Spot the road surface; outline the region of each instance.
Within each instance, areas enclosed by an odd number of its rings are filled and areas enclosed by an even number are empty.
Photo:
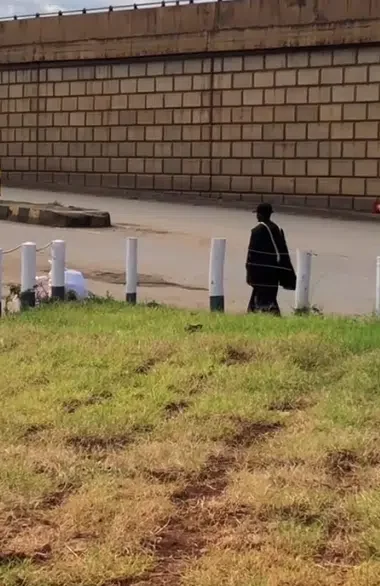
[[[1,196],[5,199],[50,203],[57,201],[64,204],[110,211],[114,227],[109,229],[64,229],[0,222],[0,248],[10,249],[27,240],[36,242],[41,247],[53,239],[62,238],[67,242],[67,267],[82,270],[88,279],[90,290],[100,295],[108,292],[121,300],[124,296],[125,237],[132,236],[139,237],[139,271],[142,275],[142,286],[139,290],[139,300],[153,300],[179,306],[199,308],[208,306],[208,266],[210,238],[215,237],[227,237],[227,253],[225,275],[225,290],[227,309],[234,312],[244,311],[250,293],[245,283],[245,259],[250,230],[256,219],[248,211],[130,200],[51,192],[4,188]],[[325,313],[344,313],[357,314],[368,313],[374,310],[376,257],[380,252],[380,226],[374,223],[275,214],[274,220],[284,227],[294,262],[296,249],[312,250],[317,256],[313,256],[311,302]],[[20,251],[5,256],[3,281],[7,284],[20,281]],[[280,291],[280,305],[285,312],[293,307],[293,293]],[[38,254],[38,270],[48,271],[48,252]]]

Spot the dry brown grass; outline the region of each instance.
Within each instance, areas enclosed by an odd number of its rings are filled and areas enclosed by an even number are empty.
[[[380,446],[378,382],[380,329],[376,322],[296,318],[282,319],[197,315],[160,309],[127,309],[120,304],[51,307],[5,320],[0,325],[0,395],[3,403],[0,418],[0,586],[374,586],[380,583]]]

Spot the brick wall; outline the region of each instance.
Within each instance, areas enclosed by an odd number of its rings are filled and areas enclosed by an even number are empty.
[[[379,164],[380,78],[380,47],[353,47],[258,53],[233,56],[168,58],[100,64],[85,62],[77,65],[33,66],[26,68],[2,68],[0,90],[0,164],[8,181],[21,184],[48,183],[79,189],[117,189],[121,192],[173,193],[251,202],[262,196],[284,203],[324,207],[368,209],[374,198],[380,194]]]

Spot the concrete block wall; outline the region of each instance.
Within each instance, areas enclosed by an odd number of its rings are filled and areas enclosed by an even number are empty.
[[[379,165],[380,153],[379,125],[380,119],[380,50],[378,46],[350,46],[227,55],[171,57],[102,62],[60,63],[52,65],[2,66],[0,81],[0,164],[8,182],[28,185],[43,183],[90,190],[116,189],[121,194],[171,194],[180,197],[218,198],[249,203],[261,198],[291,205],[369,210],[380,191]]]

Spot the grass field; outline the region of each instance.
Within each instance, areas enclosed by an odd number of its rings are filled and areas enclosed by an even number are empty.
[[[226,316],[144,308],[131,309],[119,303],[51,306],[0,322],[0,585],[5,586],[373,586],[380,585],[380,324],[370,320]]]

